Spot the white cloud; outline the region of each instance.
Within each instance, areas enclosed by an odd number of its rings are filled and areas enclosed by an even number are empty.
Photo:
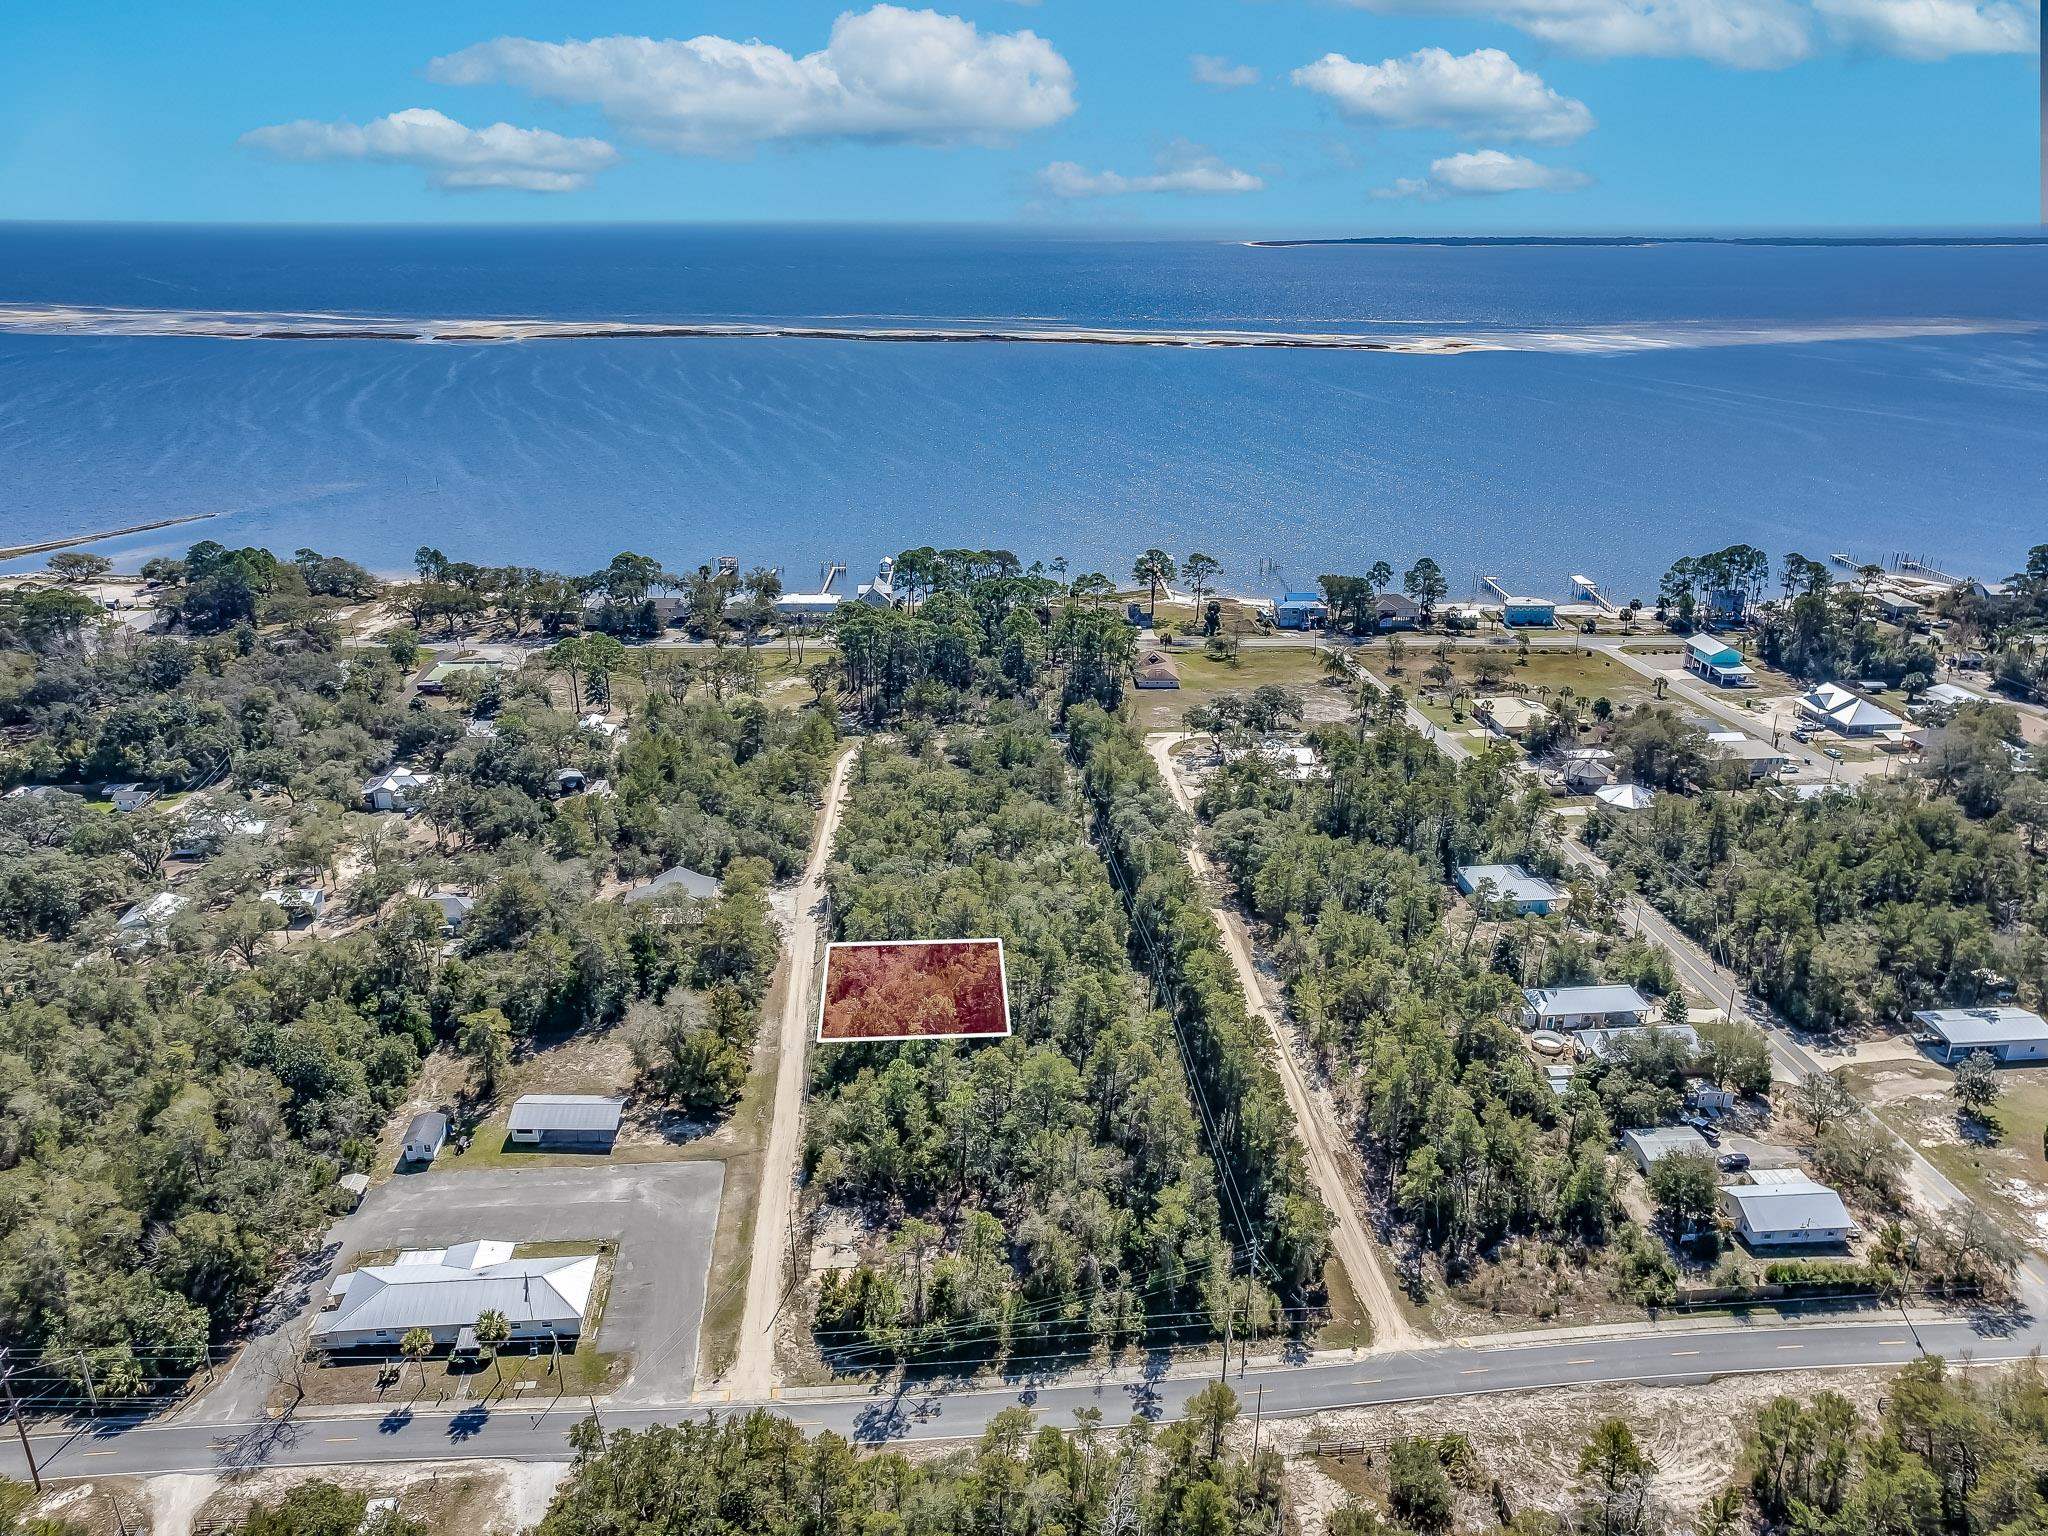
[[[458,85],[505,81],[555,101],[597,105],[620,127],[659,147],[686,154],[732,153],[762,142],[849,139],[950,143],[995,141],[1058,122],[1075,110],[1072,70],[1050,43],[1029,30],[987,35],[960,18],[880,3],[866,12],[840,14],[823,49],[799,57],[769,43],[704,36],[683,40],[620,36],[552,43],[505,36],[432,61],[429,78]]]
[[[1580,172],[1543,165],[1527,158],[1492,149],[1458,153],[1431,162],[1428,178],[1400,178],[1390,187],[1376,190],[1374,196],[1382,198],[1417,198],[1433,201],[1452,196],[1495,195],[1523,191],[1568,191],[1590,186],[1590,178]]]
[[[1194,82],[1219,88],[1230,89],[1245,87],[1258,83],[1261,74],[1257,68],[1249,65],[1234,64],[1222,57],[1198,53],[1190,55],[1191,73]]]
[[[1352,4],[1378,12],[1487,15],[1563,48],[1596,56],[1694,57],[1740,68],[1779,68],[1802,60],[1812,52],[1809,18],[1804,9],[1790,0],[1348,0]]]
[[[1392,127],[1444,129],[1476,136],[1506,137],[1541,142],[1566,142],[1582,136],[1594,126],[1594,117],[1584,103],[1561,95],[1498,49],[1482,49],[1458,57],[1441,48],[1424,48],[1406,57],[1366,65],[1334,52],[1291,73],[1294,83],[1328,97],[1346,116],[1375,121]]]
[[[2038,8],[1999,0],[1975,4],[1972,0],[1813,0],[1833,35],[1843,42],[1917,61],[1936,61],[1960,54],[2031,53],[2040,45]]]
[[[1129,176],[1110,170],[1091,172],[1075,162],[1065,161],[1050,163],[1037,174],[1041,189],[1064,200],[1165,193],[1213,195],[1243,194],[1263,190],[1262,178],[1230,166],[1203,146],[1177,141],[1158,157],[1158,169],[1154,174]]]
[[[244,135],[241,142],[290,161],[363,160],[414,165],[428,170],[431,184],[446,190],[506,188],[540,192],[564,192],[583,188],[594,174],[618,160],[617,150],[600,139],[566,137],[546,130],[518,128],[502,122],[474,130],[432,109],[412,107],[363,124],[302,120],[259,128]]]

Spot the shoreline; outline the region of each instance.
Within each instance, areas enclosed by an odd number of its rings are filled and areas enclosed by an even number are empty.
[[[946,324],[869,327],[792,322],[681,322],[523,318],[407,318],[310,312],[258,312],[51,305],[0,304],[0,334],[119,338],[180,338],[283,342],[366,341],[453,345],[592,340],[820,341],[880,343],[999,343],[1205,351],[1247,349],[1344,351],[1438,357],[1483,352],[1614,354],[1704,348],[2037,332],[2044,326],[2036,320],[1921,317],[1885,320],[1630,322],[1580,326],[1430,327],[1425,323],[1375,330],[1157,329],[1077,324]]]
[[[222,513],[209,511],[153,520],[112,529],[0,548],[0,561],[24,558],[36,554],[67,549],[77,545],[102,541],[187,524],[218,517]]]

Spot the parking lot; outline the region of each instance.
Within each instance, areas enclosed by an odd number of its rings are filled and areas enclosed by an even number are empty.
[[[301,1344],[333,1278],[356,1253],[408,1247],[441,1247],[469,1239],[497,1239],[515,1242],[609,1239],[618,1243],[616,1266],[597,1346],[633,1356],[630,1376],[614,1397],[624,1403],[684,1402],[692,1391],[711,1246],[723,1178],[723,1164],[708,1161],[564,1169],[537,1168],[400,1176],[374,1188],[357,1211],[335,1226],[322,1266],[304,1276],[289,1298],[289,1338]],[[264,1350],[260,1336],[236,1361],[218,1386],[183,1416],[197,1422],[238,1422],[257,1415],[276,1381],[263,1370]]]

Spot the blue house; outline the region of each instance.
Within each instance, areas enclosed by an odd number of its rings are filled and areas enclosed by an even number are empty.
[[[1466,895],[1485,894],[1490,901],[1511,903],[1518,914],[1546,915],[1563,909],[1569,901],[1568,894],[1550,882],[1534,875],[1520,865],[1476,865],[1458,867],[1455,878],[1458,889]]]
[[[1554,627],[1556,622],[1555,603],[1547,599],[1517,596],[1508,598],[1503,602],[1502,623],[1508,627]]]
[[[1328,619],[1328,606],[1319,593],[1310,591],[1284,593],[1275,603],[1275,623],[1278,628],[1300,630],[1323,628]]]
[[[1754,685],[1754,674],[1734,647],[1710,635],[1694,635],[1688,640],[1685,661],[1686,669],[1721,687],[1745,687]]]

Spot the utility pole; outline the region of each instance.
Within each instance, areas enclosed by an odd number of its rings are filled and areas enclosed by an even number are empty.
[[[1225,1333],[1219,1377],[1219,1383],[1227,1382],[1230,1350],[1231,1351],[1233,1312],[1226,1304],[1225,1315]]]
[[[84,1384],[88,1393],[89,1402],[93,1413],[97,1413],[97,1397],[91,1374],[89,1358],[81,1350],[76,1357],[80,1366]]]
[[[13,1369],[8,1348],[0,1345],[0,1390],[4,1390],[6,1406],[16,1428],[22,1450],[34,1487],[39,1495],[44,1491],[44,1485],[12,1386]]]

